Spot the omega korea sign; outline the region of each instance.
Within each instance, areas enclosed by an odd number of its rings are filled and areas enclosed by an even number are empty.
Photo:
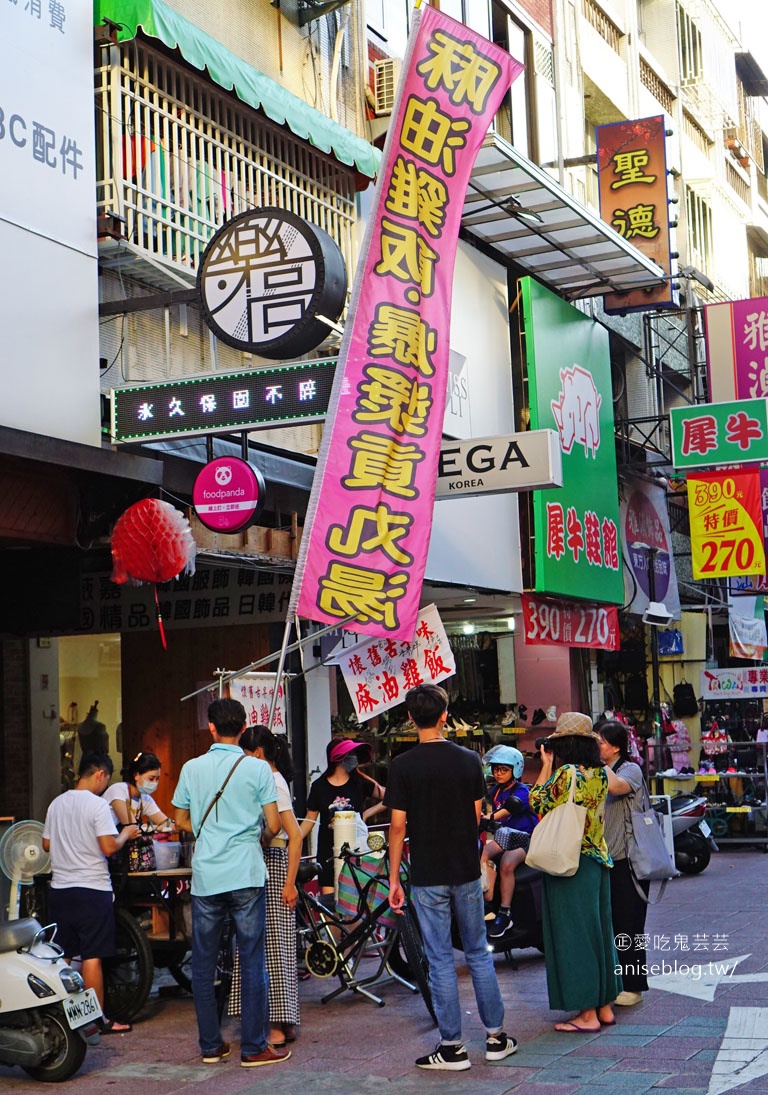
[[[563,484],[561,448],[558,433],[553,430],[543,429],[501,436],[442,442],[438,471],[436,498],[478,495],[488,493],[505,493],[559,487]]]

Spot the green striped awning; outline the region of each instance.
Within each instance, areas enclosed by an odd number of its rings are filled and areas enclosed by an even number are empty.
[[[233,90],[243,102],[256,109],[261,109],[274,122],[286,126],[297,136],[307,141],[313,146],[371,178],[376,176],[381,155],[379,150],[248,64],[227,48],[160,0],[94,0],[94,25],[98,26],[106,19],[119,26],[118,41],[132,40],[140,28],[146,35],[157,38],[171,49],[178,49],[189,64],[208,73],[213,81],[226,90]]]

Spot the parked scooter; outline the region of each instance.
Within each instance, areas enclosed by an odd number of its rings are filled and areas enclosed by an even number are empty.
[[[489,948],[495,953],[502,953],[516,969],[517,963],[512,953],[516,949],[535,948],[543,952],[542,907],[542,889],[541,872],[527,866],[523,863],[515,870],[515,886],[511,906],[511,926],[502,936],[488,940]],[[487,926],[491,926],[498,910],[500,902],[499,893],[500,885],[497,878],[493,901],[487,905]],[[463,946],[457,924],[452,920],[452,941],[455,949],[462,950]],[[481,830],[492,832],[501,827],[500,823],[483,818],[481,822]]]
[[[681,793],[671,798],[670,803],[676,869],[685,874],[699,874],[706,868],[710,861],[712,851],[718,850],[709,826],[704,819],[708,801],[706,797],[694,794]],[[657,803],[656,808],[663,811],[663,803]]]
[[[44,928],[32,917],[0,923],[0,1064],[21,1066],[32,1078],[44,1082],[65,1081],[80,1069],[86,1054],[85,1031],[91,1032],[102,1013],[93,988],[86,990],[81,974],[65,963],[62,949],[54,943],[55,924]]]

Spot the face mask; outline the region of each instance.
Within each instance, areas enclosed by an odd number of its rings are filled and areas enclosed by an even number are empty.
[[[159,784],[159,780],[147,780],[137,785],[141,793],[152,794],[157,790]]]
[[[349,754],[342,759],[341,766],[346,772],[350,773],[358,767],[358,759],[354,754]]]

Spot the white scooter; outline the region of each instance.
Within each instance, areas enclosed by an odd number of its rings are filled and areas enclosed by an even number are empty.
[[[0,1064],[21,1066],[33,1079],[45,1082],[63,1082],[79,1070],[86,1054],[86,1036],[90,1035],[102,1013],[94,989],[85,990],[81,974],[65,963],[62,949],[54,943],[55,924],[44,928],[32,917],[0,923]]]

